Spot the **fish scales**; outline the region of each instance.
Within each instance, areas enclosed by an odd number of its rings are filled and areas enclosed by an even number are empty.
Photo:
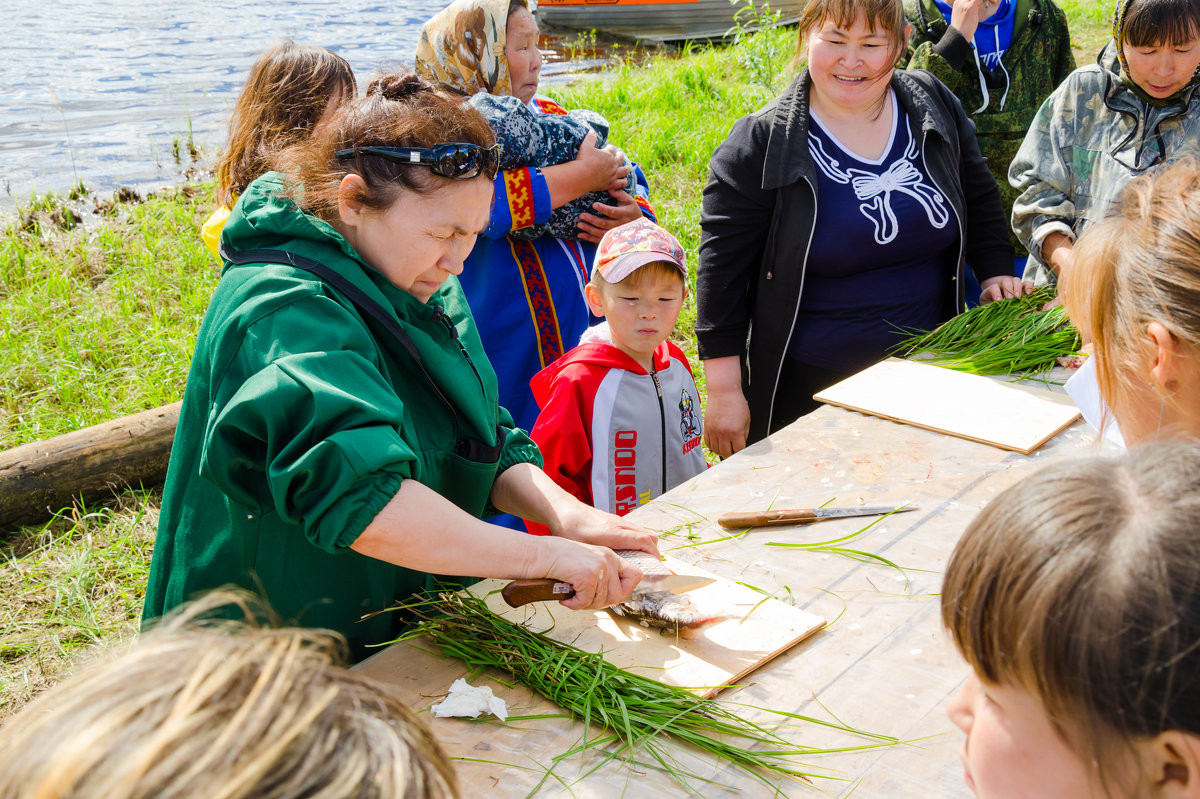
[[[697,628],[718,620],[722,617],[704,615],[689,597],[662,590],[635,588],[629,599],[608,608],[611,614],[632,620],[645,627],[671,632]],[[637,566],[645,574],[675,574],[662,561],[644,552],[633,550],[616,550],[619,556]]]

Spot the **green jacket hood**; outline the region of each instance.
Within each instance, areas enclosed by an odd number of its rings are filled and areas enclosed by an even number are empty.
[[[285,176],[277,172],[268,172],[250,184],[233,209],[225,227],[224,237],[227,244],[237,250],[276,248],[285,243],[299,241],[324,241],[331,239],[338,241],[346,252],[357,257],[353,250],[329,223],[301,210],[289,195]]]

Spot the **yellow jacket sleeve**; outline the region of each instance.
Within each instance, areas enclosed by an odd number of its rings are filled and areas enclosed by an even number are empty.
[[[220,258],[218,246],[223,228],[231,213],[231,206],[222,205],[217,207],[203,224],[201,230],[201,237],[206,245],[214,255]]]

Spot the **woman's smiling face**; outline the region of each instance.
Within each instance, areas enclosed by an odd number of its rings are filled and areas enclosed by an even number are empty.
[[[818,102],[846,112],[863,111],[871,112],[879,106],[887,89],[896,61],[892,43],[881,24],[871,30],[863,14],[858,14],[852,25],[842,26],[829,17],[807,33],[808,66],[813,90]]]

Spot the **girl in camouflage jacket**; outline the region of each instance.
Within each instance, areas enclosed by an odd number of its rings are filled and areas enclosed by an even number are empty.
[[[1200,157],[1200,24],[1200,0],[1124,0],[1118,3],[1114,15],[1114,38],[1101,52],[1096,63],[1077,69],[1043,104],[1009,169],[1009,181],[1020,194],[1013,206],[1013,229],[1031,254],[1024,278],[1040,283],[1056,282],[1072,264],[1074,240],[1089,222],[1103,217],[1123,188],[1136,176],[1184,156]]]

